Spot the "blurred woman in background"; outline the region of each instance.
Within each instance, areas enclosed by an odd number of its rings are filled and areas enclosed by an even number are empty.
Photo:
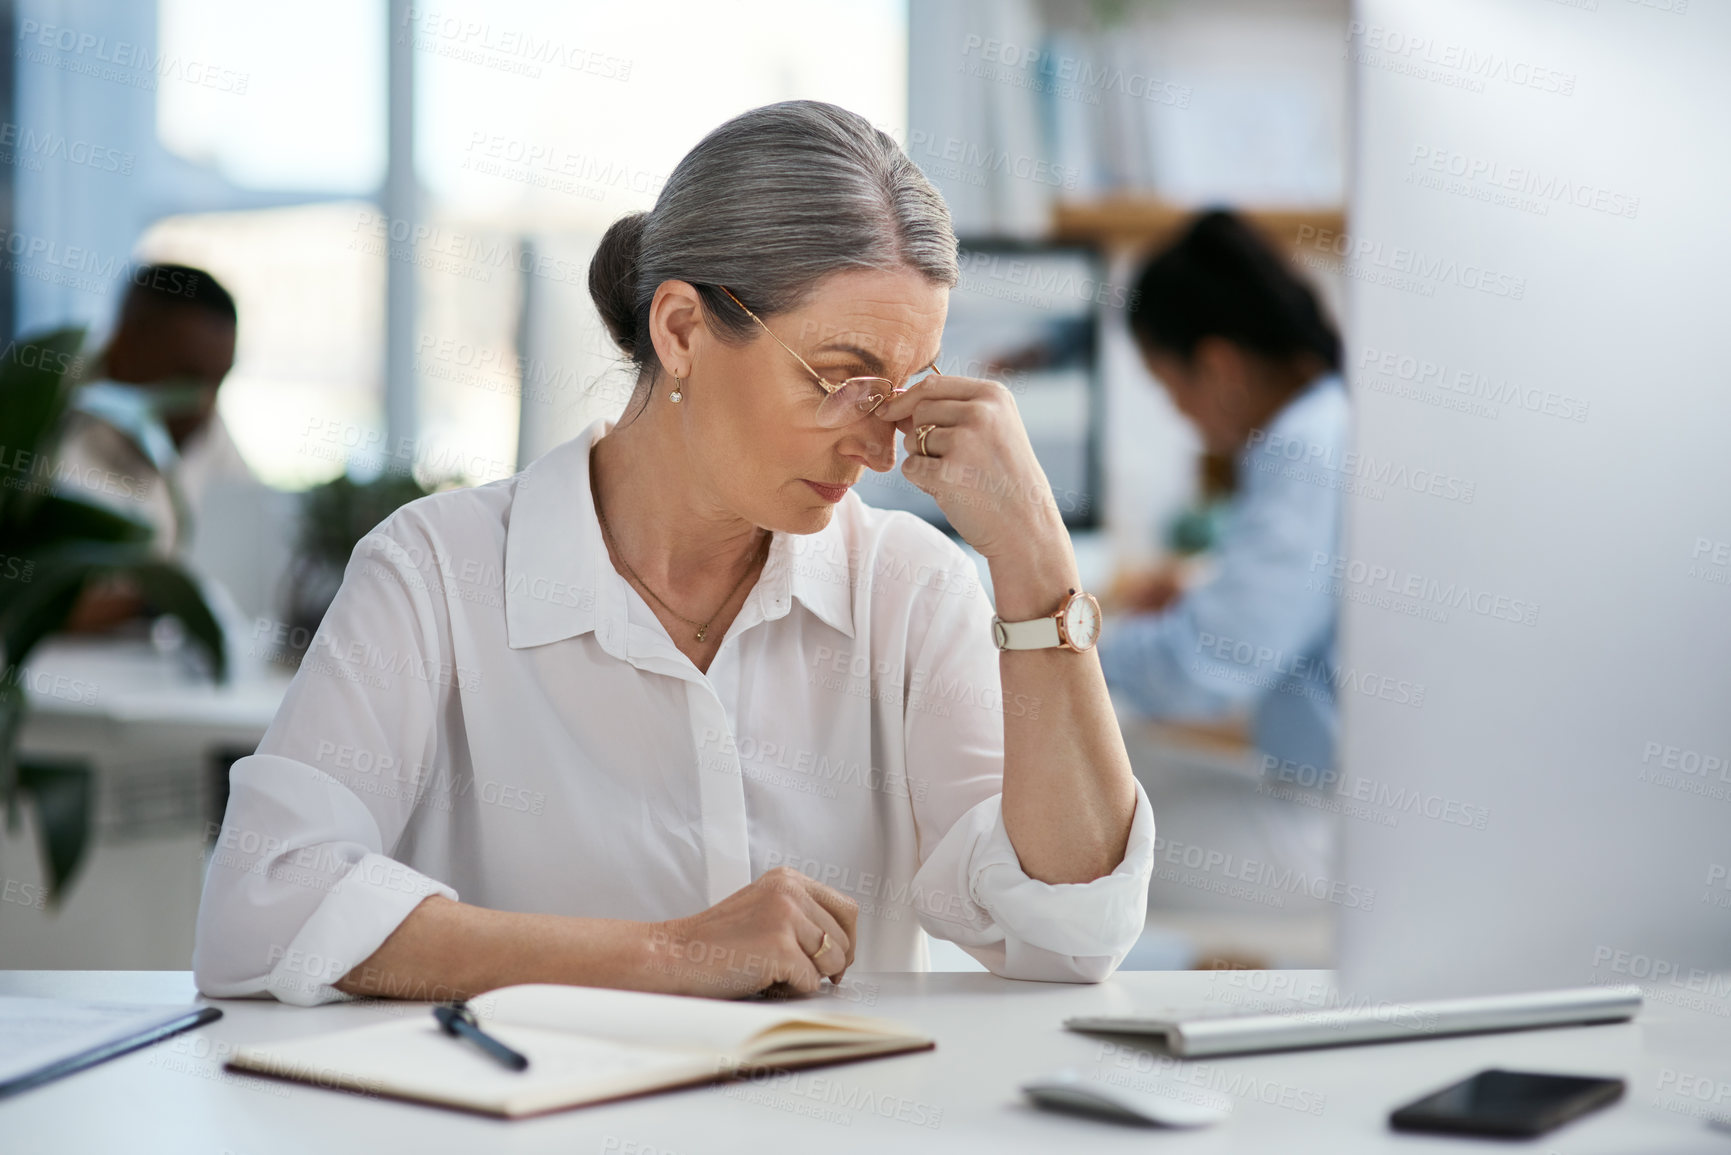
[[[1109,622],[1099,645],[1105,677],[1120,702],[1154,719],[1193,721],[1245,716],[1264,771],[1256,793],[1225,806],[1199,802],[1199,793],[1247,793],[1242,783],[1194,785],[1163,815],[1162,829],[1174,837],[1267,860],[1324,868],[1327,825],[1264,788],[1275,783],[1316,783],[1333,764],[1336,730],[1335,661],[1336,603],[1325,560],[1337,554],[1349,413],[1340,367],[1340,339],[1313,292],[1240,218],[1216,210],[1200,217],[1177,242],[1149,262],[1138,277],[1127,316],[1146,365],[1199,436],[1205,451],[1235,462],[1235,488],[1205,582],[1187,586],[1170,566],[1120,584],[1119,606],[1132,614]],[[1191,804],[1210,809],[1213,817],[1189,828],[1181,816]],[[1162,788],[1182,796],[1186,784],[1166,782]]]
[[[1167,569],[1127,588],[1125,607],[1145,611],[1119,623],[1100,643],[1108,682],[1147,715],[1165,718],[1210,718],[1248,707],[1254,743],[1268,755],[1321,767],[1332,765],[1336,718],[1332,678],[1336,606],[1315,556],[1335,554],[1340,520],[1340,464],[1347,453],[1348,405],[1339,370],[1340,340],[1313,293],[1239,218],[1218,210],[1201,217],[1176,244],[1152,260],[1139,276],[1129,313],[1130,327],[1145,362],[1210,452],[1235,458],[1237,492],[1215,551],[1214,577],[1193,589],[1182,589]]]

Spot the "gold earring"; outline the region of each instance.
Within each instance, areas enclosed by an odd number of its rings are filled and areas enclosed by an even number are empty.
[[[674,374],[676,384],[675,388],[669,395],[669,401],[676,404],[681,402],[683,398],[681,388],[683,381],[677,374]]]

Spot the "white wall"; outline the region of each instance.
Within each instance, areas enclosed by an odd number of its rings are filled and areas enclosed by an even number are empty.
[[[1436,796],[1438,819],[1405,813],[1397,826],[1349,820],[1340,882],[1375,888],[1374,910],[1342,910],[1342,951],[1350,963],[1412,991],[1616,982],[1649,976],[1673,987],[1694,967],[1731,967],[1730,892],[1719,877],[1731,861],[1731,770],[1703,771],[1698,759],[1731,757],[1731,584],[1731,379],[1723,339],[1731,256],[1726,194],[1731,185],[1731,6],[1688,0],[1451,0],[1359,0],[1350,41],[1358,89],[1353,218],[1346,256],[1312,245],[1311,258],[1346,265],[1350,297],[1348,333],[1360,452],[1402,466],[1442,471],[1444,497],[1391,486],[1383,499],[1353,503],[1346,553],[1368,573],[1345,581],[1344,666],[1423,684],[1423,708],[1346,694],[1344,769],[1378,788]],[[1479,605],[1442,605],[1450,585],[1468,588]],[[1485,830],[1456,823],[1484,810]]]
[[[1151,196],[1198,207],[1216,203],[1253,207],[1338,206],[1344,193],[1348,87],[1341,42],[1347,19],[1347,0],[1180,0],[1174,3],[1103,6],[1084,0],[913,0],[909,9],[909,152],[947,199],[959,234],[1041,237],[1048,231],[1053,202],[1127,195]],[[1105,310],[1101,352],[1106,411],[1103,450],[1104,568],[1150,560],[1164,553],[1163,528],[1194,496],[1198,442],[1141,363],[1119,310]],[[1111,278],[1121,285],[1134,277],[1146,253],[1112,253]],[[1312,277],[1338,317],[1338,277],[1313,270]]]

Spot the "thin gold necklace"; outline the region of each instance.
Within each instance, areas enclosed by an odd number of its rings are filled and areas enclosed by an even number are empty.
[[[629,564],[612,535],[605,516],[602,512],[598,493],[593,484],[593,459],[591,459],[591,471],[592,491],[597,517],[604,536],[620,563],[632,579],[661,606],[680,620],[696,628],[696,641],[703,643],[707,630],[717,616],[725,608],[757,567],[756,563],[749,567],[708,621],[700,623],[679,613],[650,588]]]

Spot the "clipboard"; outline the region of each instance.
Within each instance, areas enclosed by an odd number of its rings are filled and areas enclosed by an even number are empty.
[[[146,1047],[173,1035],[221,1019],[222,1011],[214,1006],[190,1006],[168,1018],[159,1020],[144,1028],[84,1049],[0,1081],[0,1099],[4,1099],[133,1051]]]

